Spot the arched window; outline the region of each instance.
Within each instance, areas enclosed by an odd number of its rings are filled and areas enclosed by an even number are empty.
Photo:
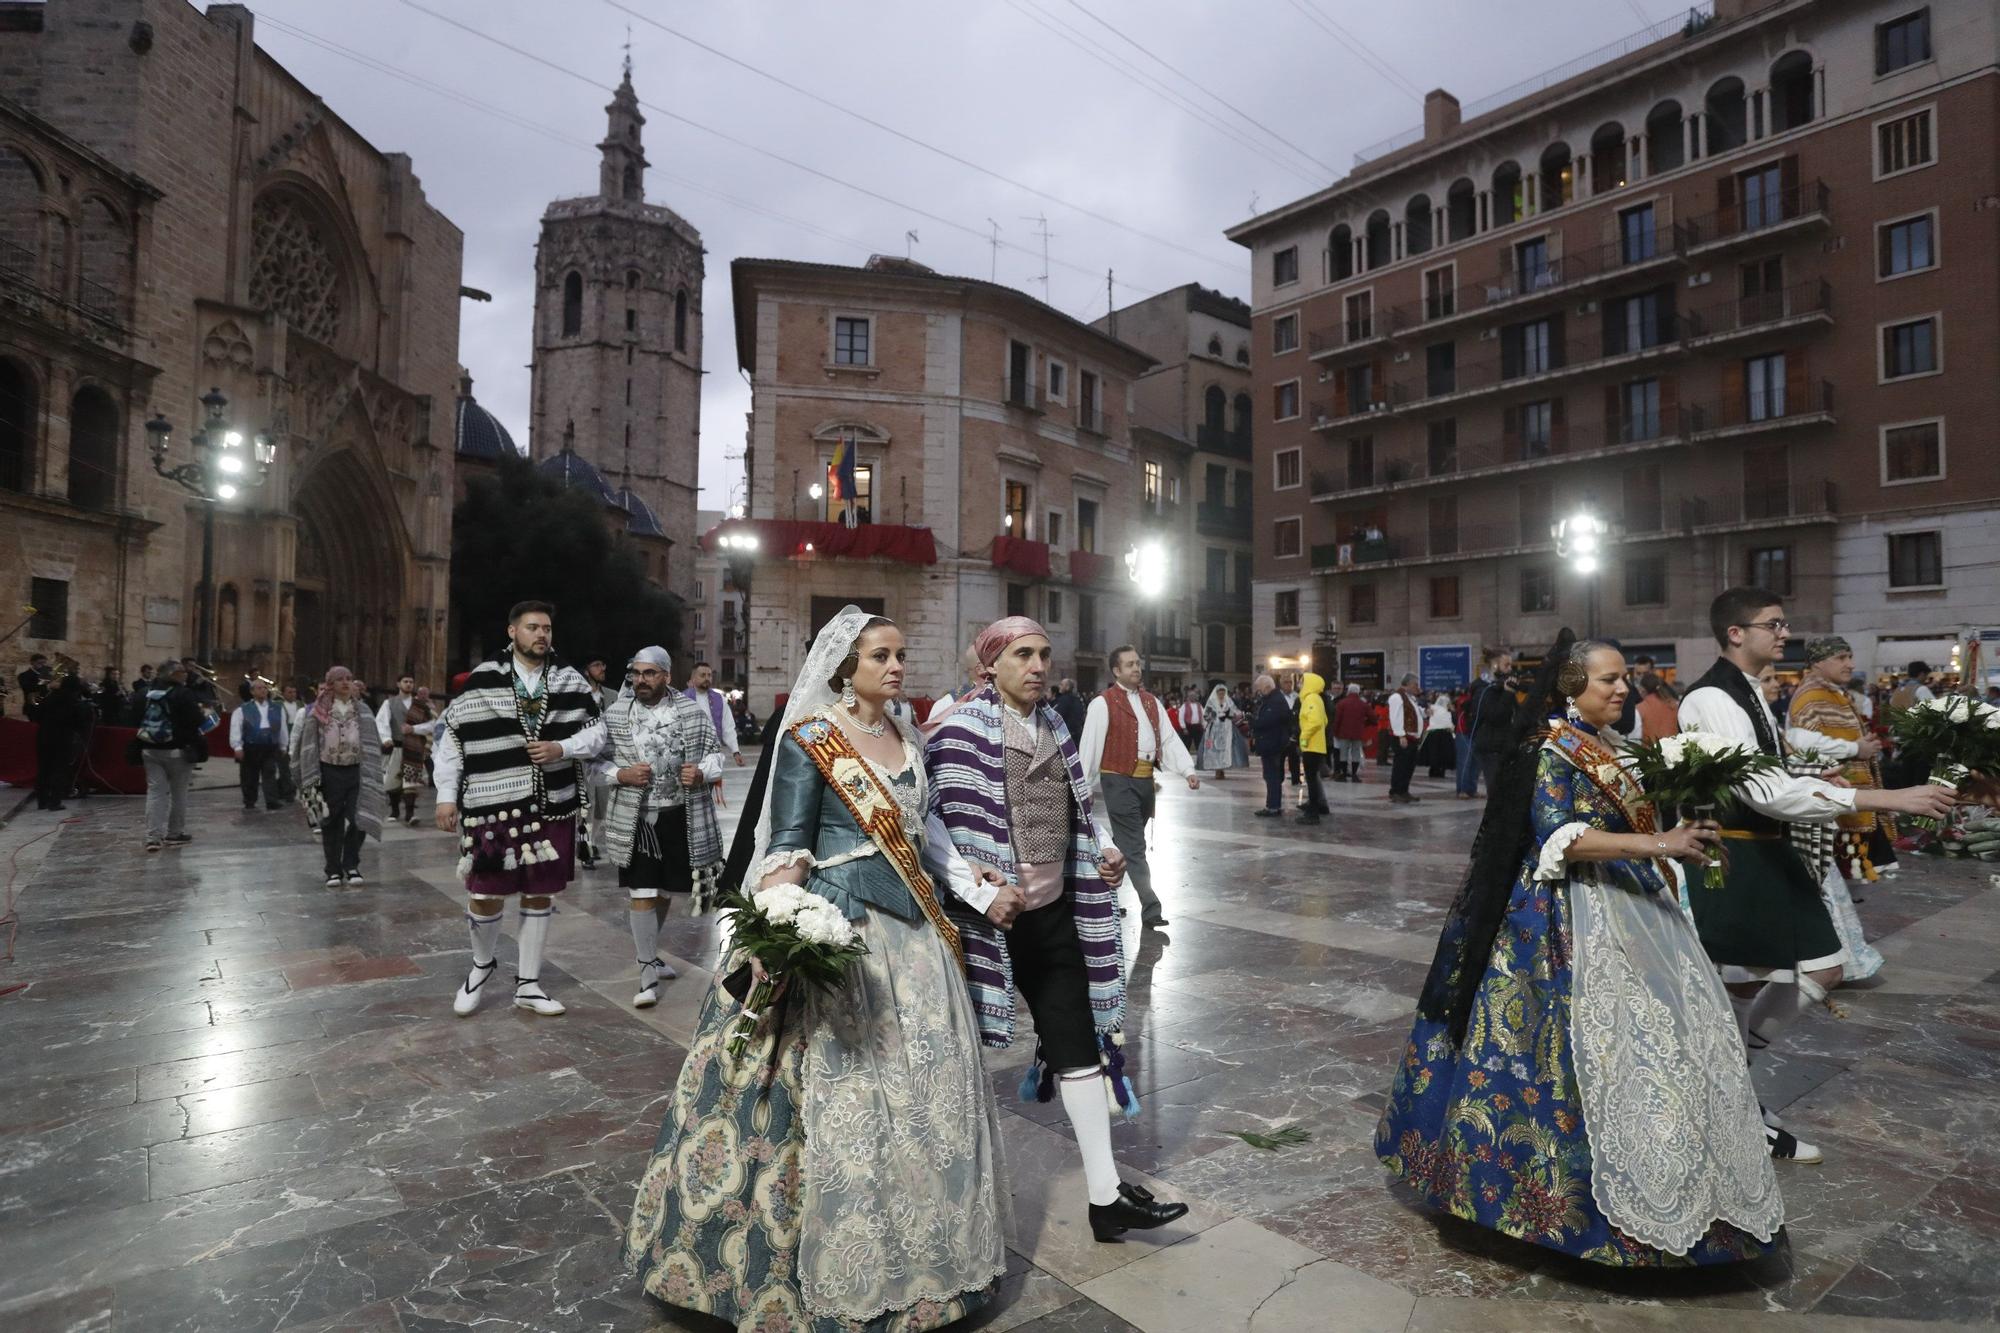
[[[1366,268],[1371,271],[1385,265],[1391,261],[1391,227],[1389,215],[1385,209],[1378,209],[1367,219],[1364,244]]]
[[[1621,122],[1610,122],[1600,127],[1593,135],[1591,141],[1591,186],[1593,194],[1602,194],[1625,186],[1629,183],[1627,165],[1627,137]]]
[[[1572,152],[1567,144],[1558,142],[1549,146],[1542,155],[1539,168],[1539,212],[1560,208],[1574,199],[1574,165]]]
[[[238,590],[234,584],[223,584],[220,589],[217,598],[216,627],[216,646],[224,652],[234,652],[239,646],[240,603]]]
[[[1712,85],[1705,97],[1704,108],[1707,121],[1704,137],[1707,154],[1712,155],[1742,146],[1747,140],[1747,114],[1743,81],[1733,76],[1722,79]]]
[[[1252,400],[1248,393],[1239,392],[1234,398],[1232,406],[1233,410],[1233,434],[1246,438],[1250,435],[1252,418]]]
[[[1427,194],[1419,194],[1408,200],[1405,210],[1405,253],[1412,256],[1423,254],[1432,248],[1432,206]]]
[[[1224,352],[1223,343],[1219,335],[1211,334],[1207,346],[1207,351],[1210,356],[1221,358]]]
[[[1522,170],[1518,164],[1511,160],[1501,164],[1495,170],[1492,181],[1492,226],[1497,227],[1506,226],[1521,219],[1525,210]]]
[[[110,507],[116,493],[119,424],[117,407],[109,395],[95,386],[86,386],[77,392],[70,405],[70,439],[68,481],[68,500],[84,509],[101,510]]]
[[[107,318],[121,318],[126,307],[130,249],[126,230],[120,217],[101,199],[87,199],[82,203],[78,234],[80,278],[78,300],[85,309]]]
[[[562,336],[575,336],[581,333],[583,294],[583,282],[580,274],[572,270],[565,278],[563,287]]]
[[[1647,116],[1645,130],[1647,141],[1647,175],[1656,175],[1682,166],[1685,162],[1685,129],[1682,109],[1679,101],[1669,100],[1656,105]]]
[[[628,269],[625,275],[625,289],[629,292],[635,292],[640,288],[642,277],[638,269]]]
[[[1354,250],[1351,228],[1343,223],[1333,228],[1329,236],[1330,276],[1332,280],[1341,280],[1352,276],[1354,271]]]
[[[628,201],[639,201],[640,197],[639,177],[635,167],[629,164],[624,167],[622,175],[622,197]]]
[[[684,287],[676,290],[673,312],[673,342],[675,351],[682,352],[687,351],[688,335],[688,293]]]
[[[1227,395],[1220,386],[1210,385],[1204,393],[1204,422],[1214,432],[1219,434],[1226,429]]]
[[[34,381],[23,368],[13,361],[0,359],[0,489],[22,493],[31,488],[37,409]]]
[[[1810,54],[1802,50],[1795,50],[1782,56],[1770,67],[1769,84],[1770,109],[1769,118],[1772,133],[1784,132],[1811,122],[1815,116],[1813,64]]]
[[[351,322],[353,296],[337,231],[326,224],[319,204],[296,189],[268,190],[254,202],[251,218],[251,268],[249,278],[249,302],[254,308],[282,313],[292,328],[324,344],[335,345]]]
[[[1454,242],[1470,238],[1475,234],[1477,205],[1476,188],[1470,178],[1460,178],[1448,188],[1446,202],[1446,234],[1448,240]]]
[[[43,187],[39,173],[28,158],[10,149],[0,148],[0,244],[9,247],[10,267],[24,267],[28,278],[39,281],[38,263],[41,247],[41,202]],[[25,252],[24,260],[15,252]]]

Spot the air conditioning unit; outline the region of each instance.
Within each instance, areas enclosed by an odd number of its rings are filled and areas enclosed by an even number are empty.
[[[1596,313],[1599,308],[1599,303],[1595,300],[1582,302],[1578,308],[1579,315],[1588,315]]]
[[[1488,328],[1481,331],[1478,336],[1478,341],[1486,341],[1491,340],[1498,336],[1498,329]]]
[[[1393,359],[1395,363],[1399,364],[1407,362],[1411,359],[1411,353],[1407,350],[1395,355]]]

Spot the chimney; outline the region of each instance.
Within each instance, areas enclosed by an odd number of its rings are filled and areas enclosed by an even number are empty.
[[[1424,126],[1423,141],[1428,144],[1441,140],[1456,130],[1461,125],[1460,104],[1458,99],[1442,88],[1429,91],[1424,100]]]

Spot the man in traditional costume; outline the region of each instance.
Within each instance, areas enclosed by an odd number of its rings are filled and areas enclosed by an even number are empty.
[[[659,932],[670,906],[665,891],[691,894],[695,914],[706,912],[713,904],[724,853],[710,784],[721,777],[723,754],[707,712],[698,703],[671,690],[671,658],[664,648],[650,645],[634,656],[629,669],[630,690],[605,707],[605,748],[591,763],[591,786],[608,793],[601,852],[618,867],[619,885],[629,893],[629,922],[641,976],[633,1006],[646,1009],[659,1001],[659,982],[677,974],[658,954]]]
[[[416,683],[413,675],[405,674],[398,679],[396,692],[386,698],[376,711],[375,722],[383,759],[383,787],[386,794],[390,821],[401,817],[406,825],[415,826],[415,805],[419,791],[415,788],[406,789],[403,779],[404,759],[403,753],[404,729],[409,709],[415,697]]]
[[[961,935],[967,979],[979,1017],[983,1045],[1005,1048],[1014,1038],[1017,993],[1033,1017],[1038,1046],[1020,1095],[1049,1101],[1058,1088],[1082,1155],[1093,1235],[1111,1242],[1126,1230],[1155,1228],[1186,1214],[1186,1205],[1158,1203],[1147,1191],[1121,1183],[1110,1143],[1110,1105],[1134,1117],[1139,1105],[1123,1067],[1124,973],[1115,902],[1127,858],[1103,847],[1083,763],[1044,695],[1052,656],[1047,634],[1036,622],[1016,615],[990,625],[974,643],[981,666],[993,672],[993,684],[963,698],[929,737],[925,756],[932,786],[929,842],[944,859],[943,878],[960,903],[951,913]]]
[[[538,978],[554,899],[573,876],[577,821],[581,812],[579,759],[602,749],[603,725],[581,672],[552,660],[553,606],[542,601],[516,603],[508,615],[508,653],[475,668],[440,720],[433,756],[437,826],[460,836],[458,870],[466,883],[474,964],[454,998],[454,1012],[467,1017],[479,1006],[482,986],[494,969],[506,897],[520,895],[522,905],[514,1005],[540,1015],[561,1015],[566,1007],[548,995]]]
[[[1806,647],[1807,672],[1792,699],[1787,720],[1787,740],[1795,751],[1814,751],[1856,789],[1878,789],[1882,784],[1878,758],[1882,749],[1856,706],[1848,685],[1853,673],[1852,646],[1840,636],[1830,635],[1810,640]],[[1842,874],[1851,882],[1870,883],[1880,880],[1884,867],[1876,862],[1877,848],[1886,850],[1888,867],[1894,865],[1892,818],[1869,811],[1857,811],[1839,818],[1833,851]]]
[[[1151,883],[1145,843],[1146,824],[1155,816],[1155,770],[1183,778],[1191,791],[1199,788],[1200,778],[1161,701],[1142,687],[1143,661],[1135,647],[1125,644],[1113,650],[1110,662],[1113,683],[1089,703],[1078,748],[1086,781],[1102,787],[1115,845],[1122,854],[1141,906],[1143,926],[1163,929],[1168,923]]]
[[[686,697],[706,711],[723,752],[735,766],[742,767],[746,761],[741,752],[733,712],[724,694],[713,688],[713,667],[705,662],[697,662],[691,672]]]
[[[1790,773],[1769,773],[1747,782],[1722,822],[1727,855],[1727,881],[1721,889],[1690,888],[1689,898],[1704,947],[1730,986],[1746,1046],[1753,1051],[1768,1045],[1783,1027],[1841,983],[1850,955],[1835,926],[1833,904],[1850,903],[1836,866],[1817,879],[1785,838],[1785,823],[1829,823],[1858,810],[1941,816],[1951,808],[1951,796],[1941,788],[1922,786],[1893,791],[1857,790]],[[1735,586],[1713,601],[1709,619],[1722,656],[1683,698],[1679,712],[1680,729],[1726,736],[1775,757],[1785,754],[1784,734],[1759,688],[1756,674],[1777,661],[1790,634],[1780,598],[1767,590]],[[1816,1162],[1819,1152],[1780,1130],[1767,1113],[1767,1135],[1775,1156]]]

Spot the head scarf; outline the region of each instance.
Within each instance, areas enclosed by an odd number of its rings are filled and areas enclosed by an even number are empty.
[[[1839,635],[1827,635],[1814,638],[1808,641],[1805,647],[1805,659],[1808,665],[1816,664],[1828,658],[1852,651],[1851,644]]]
[[[972,646],[982,666],[991,668],[1006,647],[1018,639],[1031,635],[1041,635],[1046,638],[1048,633],[1040,624],[1025,616],[1009,616],[991,624],[976,637]]]
[[[642,662],[655,667],[666,673],[671,673],[671,657],[662,646],[652,645],[641,649],[633,655],[628,665],[635,665]]]
[[[352,673],[346,667],[337,665],[328,669],[319,688],[313,706],[313,715],[321,726],[325,726],[329,720],[331,706],[334,700],[334,686],[339,680],[352,680]]]

